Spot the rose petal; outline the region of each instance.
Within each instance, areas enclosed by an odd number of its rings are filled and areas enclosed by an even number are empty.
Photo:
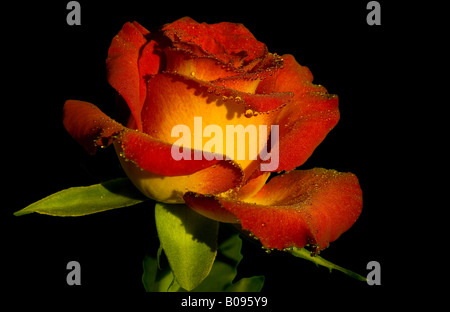
[[[328,133],[337,123],[339,119],[338,102],[337,96],[330,95],[326,93],[320,93],[318,94],[309,94],[303,97],[304,100],[314,107],[316,111],[311,110],[300,117],[295,116],[293,107],[285,107],[286,111],[283,111],[281,117],[278,122],[280,126],[280,131],[279,135],[280,139],[279,148],[279,166],[277,171],[284,170],[291,170],[303,164],[311,155],[317,146],[321,143]],[[289,111],[293,115],[288,115]]]
[[[138,62],[142,48],[146,45],[147,40],[144,36],[150,33],[137,23],[131,23],[127,22],[123,27],[119,33],[114,37],[109,48],[107,60],[107,75],[108,81],[126,101],[136,121],[138,129],[142,129],[140,113],[145,99],[145,87],[141,86],[143,77],[149,74],[158,72],[159,67],[159,57],[148,50],[153,48],[153,45],[147,45],[145,50],[146,60]],[[146,71],[140,73],[139,69]]]
[[[144,132],[153,134],[166,141],[176,141],[173,137],[169,136],[173,127],[178,124],[187,124],[192,121],[193,117],[203,117],[203,122],[221,126],[238,124],[247,125],[270,125],[275,115],[264,114],[252,116],[244,115],[249,108],[254,112],[263,112],[268,113],[283,106],[291,100],[293,93],[252,94],[218,86],[213,84],[173,73],[164,72],[154,77],[149,81],[147,99],[142,112],[142,118],[144,126]],[[162,119],[157,116],[167,116],[171,117]],[[173,114],[176,110],[178,114]]]
[[[318,168],[304,171],[293,171],[273,178],[255,195],[239,200],[235,198],[203,196],[187,192],[184,197],[187,204],[196,211],[208,217],[225,222],[234,222],[238,219],[244,229],[249,231],[257,237],[266,248],[273,249],[282,249],[292,247],[302,247],[308,244],[312,245],[317,251],[327,247],[329,243],[337,239],[340,235],[351,227],[360,215],[362,207],[362,194],[357,177],[350,173],[341,173],[331,170]]]
[[[188,136],[192,148],[205,150],[204,145],[213,138],[202,134],[204,129],[209,126],[219,127],[222,134],[222,142],[214,146],[212,152],[227,155],[242,167],[248,177],[247,169],[254,160],[248,154],[251,144],[259,144],[254,146],[257,154],[265,147],[258,143],[260,139],[251,142],[247,139],[248,144],[238,145],[238,139],[234,139],[234,151],[227,150],[227,143],[226,126],[241,127],[245,129],[253,129],[259,138],[259,126],[265,126],[268,133],[276,115],[273,110],[263,114],[254,114],[253,110],[246,111],[250,108],[254,108],[253,104],[260,105],[257,109],[263,110],[282,105],[291,98],[289,94],[258,95],[244,94],[234,90],[218,87],[211,84],[172,73],[162,73],[153,77],[148,84],[148,94],[142,113],[143,128],[144,132],[165,142],[173,144],[180,140],[184,140],[184,135]],[[182,127],[189,130],[172,137],[172,131],[178,127]],[[245,159],[241,159],[236,152],[245,148]],[[202,142],[196,146],[196,137],[201,136]],[[259,101],[252,102],[253,97],[257,97]],[[216,137],[215,129],[212,136]]]
[[[111,119],[93,104],[87,102],[74,100],[69,100],[65,102],[63,110],[63,123],[66,129],[76,141],[78,141],[90,154],[94,154],[99,146],[106,147],[112,142],[112,137],[125,129],[121,124]]]
[[[132,24],[143,36],[148,36],[150,33],[150,31],[149,31],[144,27],[137,22],[135,21],[133,21]]]
[[[116,141],[119,143],[123,157],[137,164],[141,168],[155,174],[170,176],[188,175],[219,163],[221,161],[216,159],[215,155],[208,155],[210,160],[205,158],[206,153],[202,153],[202,157],[199,161],[194,159],[194,151],[190,151],[192,161],[183,159],[177,161],[171,155],[171,151],[172,145],[158,140],[138,131],[131,130],[123,126],[112,119],[105,114],[94,105],[90,103],[81,101],[67,100],[64,106],[64,117],[63,122],[67,130],[89,153],[94,154],[98,146],[104,147],[108,146],[111,142]]]
[[[258,73],[259,75],[263,75],[264,79],[275,74],[279,69],[283,68],[284,64],[282,57],[275,53],[268,53],[262,57],[253,60],[241,68],[248,73]],[[270,89],[268,92],[272,92]]]
[[[259,74],[253,74],[246,73],[235,76],[222,78],[211,81],[211,83],[219,87],[222,87],[246,93],[254,94],[258,85],[261,80]]]
[[[274,74],[263,81],[259,84],[257,92],[265,93],[272,92],[294,92],[296,96],[300,96],[307,92],[314,91],[327,91],[319,85],[312,84],[313,76],[309,69],[305,66],[300,66],[292,55],[284,55],[280,58],[282,59],[283,67]],[[261,66],[259,61],[253,70],[259,70]]]
[[[260,175],[259,176],[254,178],[250,178],[238,191],[236,195],[236,199],[241,200],[243,200],[254,195],[261,190],[262,186],[263,187],[270,176],[271,172],[265,172]]]
[[[245,127],[250,124],[255,125],[270,125],[274,117],[271,113],[263,114],[249,118],[245,116],[245,112],[250,105],[259,105],[252,102],[252,95],[217,86],[201,81],[173,73],[165,73],[154,76],[149,82],[147,99],[142,112],[144,131],[155,136],[163,141],[173,143],[178,139],[171,136],[172,128],[177,125],[186,125],[194,132],[194,117],[202,117],[203,126],[210,125],[217,125],[224,128],[228,125],[236,125],[241,124]],[[262,101],[262,109],[283,105],[290,99],[290,94],[274,94],[272,95],[253,95]],[[243,100],[249,100],[248,104]]]
[[[172,176],[165,176],[156,174],[143,170],[130,161],[126,161],[121,156],[120,160],[123,168],[136,187],[145,195],[158,201],[168,203],[184,203],[183,195],[189,191],[204,195],[213,194],[218,194],[235,188],[241,185],[243,174],[239,167],[230,161],[222,161],[212,166],[188,175]]]
[[[312,84],[312,75],[307,68],[299,65],[291,55],[283,56],[284,64],[284,68],[279,70],[277,74],[262,81],[259,85],[256,92],[267,92],[271,90],[274,92],[293,92],[294,95],[289,103],[281,110],[276,122],[279,126],[279,165],[276,171],[287,170],[291,170],[299,166],[305,162],[339,120],[338,97],[327,93],[325,88],[319,85]]]
[[[166,35],[174,42],[183,42],[192,43],[200,47],[205,51],[217,57],[226,63],[232,62],[235,67],[239,67],[242,62],[246,63],[252,60],[260,57],[267,53],[267,49],[265,45],[257,40],[246,27],[241,24],[229,23],[226,22],[215,24],[198,23],[189,17],[185,17],[163,27]]]
[[[212,195],[203,195],[193,192],[186,192],[183,197],[186,204],[191,208],[204,216],[217,221],[227,223],[239,223],[239,220],[236,215],[222,205],[218,198]]]
[[[159,70],[161,60],[160,60],[162,52],[157,42],[152,40],[145,45],[142,49],[140,53],[140,57],[138,63],[140,79],[140,85],[139,83],[140,91],[139,93],[140,97],[140,107],[142,108],[147,92],[147,82],[151,76],[157,74]]]
[[[194,156],[195,151],[190,149],[188,151],[191,156],[190,159],[185,159],[175,160],[172,156],[172,144],[165,143],[150,136],[137,131],[128,131],[121,134],[117,139],[119,144],[121,144],[121,156],[136,163],[140,168],[159,175],[168,176],[188,175],[216,164],[222,161],[216,159],[219,155],[207,153],[201,153],[201,159],[195,159]],[[206,154],[210,155],[208,159],[204,158]]]
[[[165,70],[169,72],[173,72],[190,77],[194,77],[200,80],[209,81],[232,76],[241,75],[243,72],[222,62],[222,61],[210,55],[206,56],[198,56],[187,50],[176,48],[167,48],[164,50],[167,60],[167,64]]]
[[[191,51],[181,48],[168,47],[164,49],[167,61],[165,71],[172,72],[203,81],[208,81],[216,85],[233,89],[247,93],[255,93],[257,87],[260,81],[271,75],[282,66],[282,59],[269,53],[256,61],[251,70],[247,71],[227,64],[212,55],[197,55]]]

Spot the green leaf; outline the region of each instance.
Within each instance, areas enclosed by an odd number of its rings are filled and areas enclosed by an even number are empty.
[[[255,276],[253,277],[247,278],[243,278],[236,283],[231,285],[224,290],[224,291],[233,292],[260,292],[264,284],[264,280],[265,280],[264,276]]]
[[[229,292],[257,292],[262,289],[264,282],[264,276],[256,276],[248,278],[243,278],[235,283],[233,282],[237,274],[237,268],[243,257],[241,253],[242,241],[237,233],[223,242],[219,247],[219,252],[210,274],[194,291],[203,292],[220,292],[224,291]]]
[[[174,282],[174,277],[171,270],[170,271],[170,267],[162,269],[159,267],[157,258],[149,256],[145,256],[143,263],[143,268],[144,270],[142,278],[142,282],[146,291],[149,292],[161,292],[174,291],[175,287],[171,287]],[[178,286],[177,290],[180,288]]]
[[[14,213],[14,215],[19,216],[35,212],[55,216],[81,216],[123,207],[131,206],[149,199],[140,193],[128,178],[120,178],[89,186],[83,187],[73,187],[60,191],[42,199],[30,205],[25,208]]]
[[[366,281],[366,278],[356,273],[344,268],[334,264],[329,261],[326,260],[319,256],[311,256],[311,252],[307,250],[304,248],[293,248],[290,252],[296,257],[302,258],[312,262],[316,264],[316,265],[320,265],[329,268],[330,272],[333,269],[340,271],[349,276],[358,280],[362,281]]]
[[[207,218],[194,211],[185,205],[174,205],[157,203],[155,207],[155,218],[157,231],[162,247],[172,269],[176,280],[180,286],[189,291],[198,286],[208,275],[212,267],[217,251],[218,222]]]
[[[236,234],[223,241],[218,248],[218,253],[210,273],[199,286],[192,290],[195,292],[219,292],[223,291],[234,292],[244,292],[249,291],[254,292],[262,290],[264,282],[264,276],[258,276],[247,278],[243,278],[235,283],[233,281],[237,274],[237,268],[242,258],[241,251],[242,242],[238,235]],[[159,268],[157,259],[153,257],[147,256],[144,260],[143,265],[144,271],[142,279],[146,291],[187,291],[179,287],[178,283],[174,280],[172,272],[169,268]]]

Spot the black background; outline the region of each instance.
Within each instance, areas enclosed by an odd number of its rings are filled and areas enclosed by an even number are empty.
[[[78,218],[60,218],[34,214],[16,218],[12,213],[54,192],[73,186],[89,185],[123,175],[113,149],[102,150],[95,156],[89,156],[66,132],[62,124],[62,109],[65,99],[77,99],[92,102],[108,113],[113,111],[114,91],[106,81],[105,61],[109,44],[125,22],[136,20],[149,30],[187,15],[200,22],[214,23],[224,21],[243,23],[259,41],[266,43],[270,52],[293,54],[299,63],[309,67],[314,76],[314,82],[324,85],[328,91],[339,95],[341,120],[302,168],[321,167],[356,173],[360,181],[364,196],[364,209],[356,224],[320,255],[326,259],[364,275],[368,274],[367,263],[374,260],[381,264],[381,286],[369,286],[336,271],[332,272],[281,252],[266,253],[257,245],[244,240],[244,259],[239,268],[239,277],[266,275],[264,293],[274,300],[299,301],[315,293],[327,297],[338,292],[344,302],[351,302],[356,294],[377,298],[382,294],[395,293],[402,270],[395,260],[402,251],[402,236],[397,234],[398,224],[395,217],[402,209],[398,195],[402,178],[399,153],[406,144],[399,121],[404,108],[394,99],[398,91],[398,74],[402,69],[400,47],[406,39],[397,20],[403,13],[386,1],[381,1],[381,26],[369,26],[366,22],[368,1],[334,2],[262,2],[254,3],[228,1],[223,3],[132,1],[89,2],[81,0],[81,26],[69,26],[66,22],[68,0],[50,3],[34,2],[10,7],[7,13],[9,17],[3,28],[5,64],[13,69],[7,78],[12,88],[3,92],[13,96],[3,104],[6,136],[2,137],[4,182],[2,213],[3,269],[6,277],[3,281],[9,289],[17,292],[28,290],[49,292],[60,291],[72,292],[93,291],[145,292],[141,282],[143,257],[158,244],[153,222],[153,206],[146,204]],[[82,286],[66,285],[66,264],[72,260],[80,261]]]

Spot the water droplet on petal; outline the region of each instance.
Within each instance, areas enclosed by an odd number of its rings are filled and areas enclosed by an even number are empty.
[[[244,114],[245,116],[245,117],[249,118],[253,116],[254,114],[253,110],[251,109],[247,109]]]

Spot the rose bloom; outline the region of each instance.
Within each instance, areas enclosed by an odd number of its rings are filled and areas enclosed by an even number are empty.
[[[264,247],[280,249],[310,245],[318,251],[326,247],[354,224],[362,210],[362,193],[356,175],[318,168],[307,170],[292,170],[304,163],[339,120],[338,97],[327,93],[324,87],[312,83],[313,77],[309,69],[298,64],[292,55],[279,56],[268,52],[266,45],[258,41],[243,24],[225,23],[212,24],[198,23],[190,18],[182,18],[152,33],[136,22],[126,23],[112,41],[106,62],[108,81],[127,105],[129,118],[126,126],[115,121],[88,102],[69,100],[64,104],[64,124],[67,130],[89,153],[94,154],[98,147],[105,147],[113,143],[123,168],[129,178],[142,193],[157,201],[168,203],[184,203],[202,215],[221,222],[236,223],[259,239]],[[202,125],[217,125],[225,135],[227,125],[266,126],[269,133],[272,126],[278,126],[278,137],[267,136],[266,146],[258,145],[258,151],[267,146],[272,156],[277,155],[275,172],[287,171],[268,180],[271,173],[261,170],[261,165],[269,161],[263,157],[240,159],[235,155],[239,147],[235,141],[234,155],[227,155],[219,145],[204,151],[201,157],[194,157],[195,150],[203,146],[178,146],[193,156],[176,160],[172,155],[172,145],[180,138],[171,132],[176,125],[186,125],[191,131],[191,142],[195,142],[194,131],[194,117],[202,117]],[[212,135],[203,134],[203,143],[209,142]],[[223,147],[228,143],[223,136]]]

